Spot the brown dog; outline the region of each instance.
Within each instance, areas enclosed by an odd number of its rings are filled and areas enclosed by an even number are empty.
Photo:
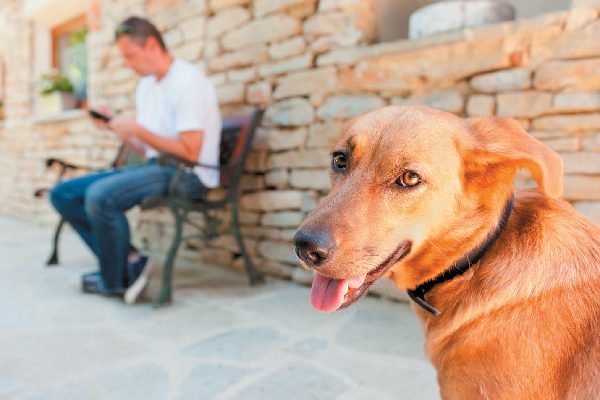
[[[332,191],[302,224],[295,236],[296,251],[304,266],[316,270],[310,301],[319,311],[330,312],[355,302],[378,277],[387,276],[410,295],[420,307],[415,307],[426,333],[426,351],[436,368],[443,399],[600,399],[600,228],[573,209],[568,203],[558,199],[562,192],[562,162],[558,155],[528,135],[515,121],[499,118],[461,119],[451,114],[423,107],[386,107],[352,120],[344,130],[343,138],[332,153]],[[531,170],[540,190],[514,190],[512,180],[519,167]]]

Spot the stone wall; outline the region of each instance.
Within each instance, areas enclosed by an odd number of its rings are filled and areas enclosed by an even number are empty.
[[[388,104],[426,104],[464,116],[495,115],[514,117],[534,136],[561,154],[565,163],[565,199],[600,223],[600,50],[598,9],[584,7],[534,18],[410,41],[374,44],[376,28],[374,2],[361,0],[228,0],[192,1],[176,0],[102,1],[101,28],[90,35],[90,104],[106,103],[121,112],[132,113],[135,75],[124,68],[111,37],[115,24],[131,13],[148,16],[158,24],[174,54],[196,62],[204,68],[216,86],[225,116],[247,107],[266,107],[265,117],[254,144],[243,183],[242,216],[244,236],[258,267],[278,275],[303,280],[307,279],[297,267],[290,240],[297,225],[328,191],[329,148],[337,138],[341,124],[351,117]],[[54,178],[43,170],[42,159],[50,154],[98,164],[108,161],[117,143],[108,133],[96,132],[84,118],[42,122],[31,119],[27,66],[31,56],[30,25],[19,16],[18,2],[13,2],[12,39],[7,45],[17,56],[7,58],[7,120],[0,141],[1,162],[4,173],[0,178],[0,212],[47,222],[54,217],[46,202],[30,198],[31,189]],[[156,253],[164,252],[172,232],[170,216],[165,211],[133,212],[135,241]],[[225,235],[207,246],[195,242],[181,251],[189,261],[203,258],[240,267],[233,238]],[[525,174],[520,177],[520,184],[530,184]]]

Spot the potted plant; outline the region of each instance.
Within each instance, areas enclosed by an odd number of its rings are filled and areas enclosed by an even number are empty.
[[[77,98],[74,92],[74,87],[70,80],[66,77],[57,72],[52,72],[44,75],[43,74],[40,80],[40,86],[39,90],[41,95],[41,108],[43,113],[48,114],[56,113],[76,108],[77,104]]]

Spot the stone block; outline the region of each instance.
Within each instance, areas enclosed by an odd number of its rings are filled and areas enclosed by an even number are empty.
[[[336,68],[328,67],[313,70],[291,73],[279,80],[277,87],[274,93],[274,98],[279,99],[309,94],[317,92],[321,92],[328,93],[334,91],[337,85]]]
[[[254,14],[256,17],[260,17],[277,12],[286,10],[292,7],[309,4],[313,6],[316,0],[254,0]]]
[[[277,262],[270,260],[256,261],[256,266],[259,271],[270,276],[274,276],[279,277],[286,279],[291,279],[293,270],[293,267],[288,264]],[[243,268],[243,264],[239,266]]]
[[[268,153],[263,151],[251,151],[248,155],[245,167],[246,171],[251,172],[265,172],[268,168],[268,159],[269,161]]]
[[[406,98],[399,98],[397,97],[392,99],[391,103],[395,105],[418,105],[423,104],[434,108],[458,114],[463,112],[464,108],[464,96],[459,90],[453,89],[449,89],[430,93],[416,95]]]
[[[531,127],[535,130],[555,131],[559,130],[566,133],[587,131],[592,130],[600,130],[600,114],[596,113],[592,114],[566,115],[546,116],[534,119]]]
[[[565,174],[600,174],[600,153],[584,152],[578,152],[576,153],[562,153],[561,155],[564,165],[564,170]],[[599,197],[600,193],[598,193]]]
[[[340,73],[340,80],[343,90],[352,91],[360,91],[381,90],[403,92],[409,91],[420,92],[426,91],[441,85],[448,85],[453,84],[467,77],[491,70],[506,68],[512,65],[511,54],[504,51],[504,41],[500,39],[479,40],[476,44],[472,42],[462,42],[439,46],[435,46],[392,54],[384,54],[378,57],[361,61],[352,68],[343,68]],[[321,65],[321,57],[317,63]]]
[[[304,213],[296,211],[286,211],[282,212],[270,212],[263,214],[259,223],[263,226],[278,227],[297,227],[301,223],[304,218]]]
[[[245,87],[244,83],[230,83],[222,85],[216,87],[216,92],[218,100],[220,104],[237,103],[243,102],[244,98],[245,91]]]
[[[213,58],[208,61],[209,72],[217,72],[235,68],[244,67],[249,65],[258,64],[266,60],[268,56],[267,55],[266,46],[262,45],[250,46],[246,48],[231,52]]]
[[[566,152],[575,151],[579,150],[579,140],[577,136],[567,136],[563,137],[554,138],[546,139],[540,139],[541,142],[553,150],[559,152]]]
[[[254,227],[244,227],[242,230],[242,234],[245,238],[245,236],[255,237],[261,239],[267,239],[277,241],[285,241],[292,242],[296,231],[296,228],[279,229],[271,227],[264,227],[256,226]]]
[[[584,201],[580,202],[576,202],[573,204],[576,209],[588,217],[597,224],[600,225],[600,201],[596,202],[587,202]]]
[[[270,82],[262,81],[264,82],[259,82],[249,85],[247,89],[246,98],[247,102],[251,104],[269,104],[272,100],[272,88]]]
[[[311,16],[304,22],[303,29],[304,34],[309,38],[314,38],[319,36],[335,34],[341,32],[346,32],[352,30],[353,26],[353,19],[351,15],[343,12],[329,12],[327,13],[321,13]]]
[[[307,2],[291,6],[285,10],[285,13],[289,15],[300,19],[304,19],[316,13],[316,6],[315,2]]]
[[[214,12],[217,12],[228,7],[243,6],[248,4],[251,3],[251,0],[209,0],[209,9]]]
[[[308,189],[328,191],[331,187],[330,174],[330,168],[324,168],[320,169],[292,169],[289,180],[292,188],[303,189]]]
[[[170,47],[174,47],[182,43],[184,39],[183,32],[179,29],[177,27],[166,32],[163,36],[164,41],[166,46],[170,48]]]
[[[590,7],[586,7],[584,8],[572,8],[569,13],[567,19],[565,26],[565,31],[573,31],[578,30],[582,28],[586,25],[590,23],[598,18],[598,11]],[[599,7],[600,9],[600,3],[598,3]]]
[[[531,58],[535,61],[551,59],[580,59],[596,57],[600,56],[600,44],[597,39],[600,34],[600,21],[593,21],[586,24],[585,17],[583,21],[572,20],[570,21],[565,21],[566,28],[563,30],[558,27],[556,33],[543,36],[534,36],[531,45]]]
[[[297,259],[292,242],[282,242],[268,241],[264,240],[259,242],[258,247],[258,251],[261,256],[267,259],[286,263],[293,264],[297,263]]]
[[[495,114],[495,97],[491,95],[472,95],[468,98],[467,105],[467,116],[491,116]]]
[[[329,122],[325,123],[319,123],[311,125],[308,132],[308,139],[306,144],[308,148],[319,147],[330,148],[339,141],[342,125],[340,122]]]
[[[234,7],[222,10],[209,19],[207,25],[207,36],[210,38],[215,38],[240,26],[251,19],[251,13],[246,8],[240,7]]]
[[[204,35],[205,29],[205,18],[192,18],[194,19],[187,20],[180,24],[179,28],[183,34],[184,40],[187,41],[198,39],[202,39]]]
[[[596,92],[562,92],[554,95],[552,107],[555,112],[587,112],[600,111],[600,94]]]
[[[315,39],[310,42],[310,50],[318,54],[328,52],[334,49],[345,47],[352,47],[357,45],[363,41],[364,36],[359,30],[353,30],[355,31],[343,32],[338,32],[335,34],[325,36],[321,36]]]
[[[514,68],[511,69],[477,75],[470,80],[471,87],[476,91],[487,93],[493,93],[505,91],[513,91],[531,88],[531,72],[526,68]]]
[[[266,185],[270,187],[279,188],[284,188],[288,187],[289,183],[289,172],[285,169],[279,169],[273,170],[268,172],[265,177]]]
[[[553,91],[572,90],[582,90],[587,91],[600,90],[600,59],[590,59],[592,60],[570,61],[552,61],[541,64],[536,70],[534,78],[534,88],[541,90]]]
[[[223,37],[222,42],[224,48],[230,50],[235,50],[243,48],[249,45],[260,44],[275,42],[285,39],[296,34],[300,33],[302,28],[299,20],[293,17],[284,15],[274,15],[261,19],[253,20],[237,29],[228,33]]]
[[[314,278],[314,272],[301,267],[294,267],[293,270],[291,278],[293,281],[304,285],[311,286]]]
[[[302,36],[298,36],[277,43],[273,43],[269,48],[268,51],[270,58],[277,60],[291,57],[296,56],[303,53],[306,48],[306,41]]]
[[[600,176],[574,175],[566,175],[564,182],[564,192],[563,197],[568,200],[572,201],[579,200],[585,200],[600,201]]]
[[[267,126],[296,126],[307,125],[313,122],[315,115],[313,107],[306,99],[298,98],[285,100],[271,104],[267,109],[264,116],[263,124]]]
[[[239,220],[241,225],[248,225],[253,226],[258,224],[260,219],[260,214],[261,213],[244,211],[239,213]]]
[[[596,151],[600,151],[600,132],[597,132],[590,135],[584,136],[581,139],[582,148],[586,150]]]
[[[312,150],[291,151],[280,153],[272,154],[270,159],[269,166],[271,169],[286,168],[304,168],[329,167],[331,161],[330,152],[326,149],[316,149]]]
[[[261,77],[267,77],[273,75],[277,75],[287,73],[294,71],[308,68],[312,66],[312,54],[305,54],[291,59],[288,59],[274,63],[264,64],[260,66],[258,72]]]
[[[253,143],[253,148],[264,150],[272,150],[277,151],[294,149],[302,146],[307,136],[307,128],[288,129],[264,128],[258,128]]]
[[[523,92],[504,92],[500,93],[496,96],[497,106],[497,116],[531,118],[536,117],[549,112],[552,107],[552,101],[553,97],[552,93],[533,91],[527,91]]]
[[[328,98],[324,104],[318,110],[317,115],[324,120],[333,120],[346,119],[363,114],[367,112],[385,106],[385,101],[378,96],[370,95],[339,95]]]
[[[203,49],[204,51],[204,43],[200,40],[194,40],[185,42],[181,45],[171,49],[171,52],[176,56],[192,62],[201,60]]]
[[[241,205],[245,210],[256,211],[298,210],[302,208],[305,195],[302,191],[288,190],[282,191],[265,191],[243,195],[241,199]]]
[[[248,82],[254,80],[257,76],[257,72],[255,67],[246,68],[228,71],[227,74],[228,81],[233,82]]]

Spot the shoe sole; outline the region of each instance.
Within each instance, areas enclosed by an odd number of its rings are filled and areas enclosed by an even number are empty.
[[[126,304],[135,304],[149,283],[149,279],[154,268],[154,263],[152,259],[149,259],[146,267],[145,267],[140,275],[134,282],[126,291],[124,296],[124,300]]]

